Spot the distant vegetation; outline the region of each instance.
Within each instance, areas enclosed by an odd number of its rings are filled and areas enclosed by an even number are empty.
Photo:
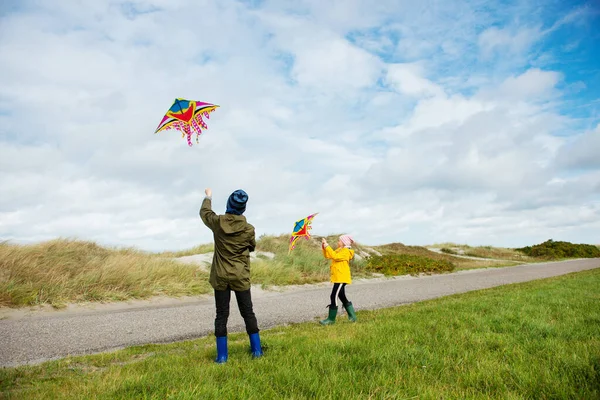
[[[469,245],[450,243],[444,243],[442,244],[437,244],[430,247],[439,248],[443,253],[454,255],[461,255],[473,257],[482,258],[501,260],[509,260],[519,262],[535,262],[539,260],[529,257],[515,249],[487,246],[478,246],[474,247]]]
[[[445,253],[450,254],[457,255],[458,253],[458,252],[449,248],[444,247],[440,249],[442,250],[441,251]]]
[[[575,244],[563,241],[554,241],[551,239],[540,244],[516,249],[529,256],[553,260],[571,258],[595,258],[600,257],[600,249],[598,246],[587,244]]]
[[[214,243],[208,243],[206,244],[201,244],[192,248],[184,250],[178,251],[172,252],[174,251],[166,251],[158,254],[167,257],[181,257],[199,254],[205,254],[214,251]]]
[[[367,265],[367,269],[373,272],[382,273],[385,275],[404,275],[408,274],[412,275],[438,273],[449,272],[453,271],[456,267],[452,262],[445,260],[431,258],[417,255],[401,254],[390,254],[381,256],[373,256],[368,259]]]
[[[23,245],[0,243],[0,306],[16,307],[47,304],[60,308],[67,303],[117,301],[155,296],[177,296],[210,293],[206,265],[178,263],[174,258],[189,255],[208,253],[215,249],[212,243],[199,245],[185,251],[153,253],[131,249],[107,248],[92,242],[62,239],[57,239],[37,244]],[[353,278],[369,278],[375,274],[394,275],[442,273],[462,269],[516,265],[524,261],[537,262],[552,259],[600,257],[600,250],[597,246],[548,241],[542,244],[515,250],[488,246],[474,247],[446,243],[441,245],[443,253],[437,253],[420,246],[409,246],[399,243],[368,247],[359,243],[355,244],[356,257],[350,264]],[[323,257],[320,244],[321,236],[312,236],[309,241],[301,240],[292,252],[288,251],[288,235],[271,236],[263,235],[257,239],[257,251],[273,253],[273,257],[260,256],[252,261],[251,273],[253,284],[275,285],[306,284],[329,281],[329,261]],[[486,260],[476,260],[456,257],[455,253],[489,258]],[[326,240],[335,247],[339,235],[329,235]]]

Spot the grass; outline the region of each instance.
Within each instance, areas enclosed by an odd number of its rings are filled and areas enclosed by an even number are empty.
[[[419,246],[409,246],[399,243],[390,244],[374,247],[384,255],[408,255],[424,257],[434,260],[449,262],[455,265],[455,270],[460,270],[480,268],[491,267],[501,267],[519,265],[519,261],[502,261],[490,259],[489,261],[467,259],[453,256],[448,250],[453,251],[450,247],[454,248],[458,246],[451,243],[447,243],[431,246],[443,249],[447,249],[443,254],[437,253],[429,250],[425,247]]]
[[[156,296],[174,296],[203,294],[209,292],[208,275],[201,267],[177,263],[172,258],[211,252],[214,248],[213,244],[203,244],[190,249],[175,252],[149,253],[131,249],[116,249],[102,247],[92,242],[59,239],[38,244],[21,246],[0,242],[0,306],[18,307],[50,304],[55,307],[61,307],[68,303],[118,301]],[[426,272],[414,266],[453,265],[439,272],[476,268],[513,266],[533,259],[513,250],[488,247],[473,247],[448,243],[436,246],[451,252],[460,249],[471,255],[479,257],[489,257],[489,261],[475,260],[456,257],[451,254],[440,254],[419,246],[408,246],[398,243],[369,247],[357,243],[353,246],[358,256],[351,263],[352,278],[367,278],[381,272],[395,275],[410,272]],[[275,254],[273,259],[259,257],[251,263],[252,282],[267,286],[275,285],[308,284],[329,281],[329,263],[322,255],[319,236],[314,236],[308,241],[300,240],[296,248],[290,254],[288,250],[288,235],[262,236],[257,240],[257,250]],[[379,253],[384,257],[406,260],[407,268],[378,268],[368,268],[368,257],[378,257]],[[335,247],[339,235],[331,235],[325,238]],[[501,261],[494,258],[500,258],[513,261]]]
[[[311,237],[308,241],[304,240],[297,242],[296,248],[290,253],[288,249],[288,236],[262,236],[257,243],[257,250],[274,253],[275,257],[271,260],[267,259],[260,259],[253,262],[251,267],[252,281],[266,286],[277,285],[306,284],[329,281],[329,269],[330,261],[323,257],[321,249],[321,237],[317,236]],[[366,261],[354,259],[350,264],[353,278],[367,277],[372,274],[366,270]],[[337,236],[333,235],[326,238],[329,243],[335,246]],[[362,248],[359,244],[354,249],[359,252]]]
[[[527,255],[541,259],[550,260],[558,260],[572,258],[595,258],[600,257],[600,249],[594,245],[586,244],[575,244],[563,241],[555,241],[551,239],[543,243],[537,245],[524,247],[517,250]]]
[[[112,353],[68,358],[39,365],[0,370],[0,397],[8,399],[116,399],[201,399],[224,398],[267,399],[293,398],[396,399],[522,399],[599,399],[600,393],[600,269],[548,279],[472,292],[394,308],[363,312],[357,305],[359,322],[351,324],[342,319],[334,326],[322,327],[315,322],[276,328],[261,333],[266,350],[263,359],[252,360],[248,352],[248,338],[242,333],[230,335],[230,361],[224,365],[214,365],[215,347],[213,337],[173,344],[139,346]]]
[[[534,262],[538,261],[534,257],[530,257],[515,249],[487,246],[477,246],[475,247],[463,244],[449,243],[439,243],[428,247],[439,248],[444,252],[449,254],[462,255],[474,257],[502,260],[509,260],[519,262]]]
[[[25,246],[0,243],[0,305],[12,307],[49,304],[55,307],[61,307],[70,302],[95,301],[117,301],[166,294],[173,296],[202,294],[209,292],[208,275],[194,266],[181,264],[170,259],[130,249],[108,249],[91,242],[85,242],[60,239],[39,244]]]
[[[49,305],[60,308],[68,303],[118,301],[164,295],[169,296],[196,295],[210,292],[208,273],[194,265],[178,263],[171,258],[213,251],[213,244],[203,245],[183,251],[154,254],[131,249],[116,249],[102,247],[92,242],[59,239],[34,245],[16,245],[0,242],[0,306],[17,307],[41,305]],[[257,250],[275,252],[275,259],[259,258],[252,263],[252,281],[266,286],[275,285],[304,284],[329,281],[329,263],[322,255],[320,247],[320,237],[314,237],[309,241],[300,241],[296,249],[289,255],[287,236],[265,236],[258,239]],[[354,277],[369,276],[362,261],[352,261],[351,266]],[[327,237],[330,243],[335,243],[335,237]]]
[[[199,254],[205,254],[214,251],[214,245],[212,242],[207,244],[201,244],[192,248],[179,251],[167,251],[160,253],[161,256],[166,257],[173,257],[171,258],[181,257]]]
[[[390,254],[386,255],[369,257],[367,264],[368,270],[379,272],[387,276],[428,274],[450,272],[454,270],[455,266],[452,262],[443,260],[436,260],[422,256],[402,254]]]
[[[449,248],[443,247],[441,249],[442,252],[449,254],[457,255],[459,253],[455,250],[453,250]]]

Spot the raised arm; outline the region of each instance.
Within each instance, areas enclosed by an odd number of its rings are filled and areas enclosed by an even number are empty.
[[[332,248],[331,246],[327,245],[327,246],[322,248],[325,258],[330,259],[337,262],[342,261],[350,261],[351,257],[351,255],[346,251],[335,252]]]
[[[214,231],[218,225],[219,221],[219,217],[212,209],[212,193],[210,189],[206,189],[206,196],[202,203],[200,211],[200,216],[205,225],[210,229]]]

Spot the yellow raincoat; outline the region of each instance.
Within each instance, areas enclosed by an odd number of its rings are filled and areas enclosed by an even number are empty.
[[[332,260],[330,267],[330,281],[333,283],[345,283],[349,284],[352,282],[350,270],[349,262],[354,256],[354,250],[347,248],[340,248],[334,251],[330,245],[322,249],[324,257]]]

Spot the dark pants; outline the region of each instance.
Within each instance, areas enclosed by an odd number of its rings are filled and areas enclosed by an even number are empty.
[[[215,333],[216,338],[217,337],[227,336],[227,323],[229,315],[230,307],[231,289],[228,288],[222,291],[214,289],[216,306]],[[246,330],[249,335],[260,332],[259,331],[256,317],[253,311],[250,289],[243,291],[234,291],[235,293],[239,311],[245,322]]]
[[[345,294],[345,289],[346,283],[334,283],[334,284],[330,297],[331,303],[330,307],[335,308],[337,307],[336,297],[337,297],[341,300],[344,305],[348,303],[349,302]]]

